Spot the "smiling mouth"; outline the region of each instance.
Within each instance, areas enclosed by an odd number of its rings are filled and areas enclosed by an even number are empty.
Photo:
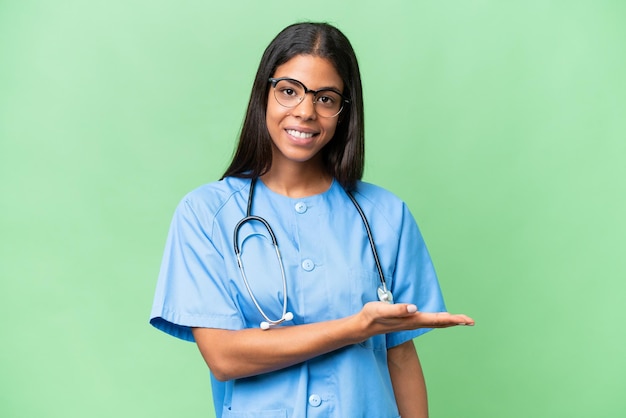
[[[312,138],[312,137],[317,134],[311,133],[303,132],[291,129],[287,129],[286,132],[290,135],[297,138],[303,139],[307,139]]]

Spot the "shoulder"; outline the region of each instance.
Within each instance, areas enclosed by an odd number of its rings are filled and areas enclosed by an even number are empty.
[[[353,193],[354,196],[368,217],[385,223],[394,230],[398,230],[404,222],[413,219],[404,201],[393,193],[379,186],[370,183],[359,181]]]
[[[245,179],[230,177],[225,178],[225,179],[205,184],[198,187],[185,195],[180,202],[177,211],[191,213],[200,220],[211,222],[219,213],[244,192],[247,193],[249,185],[249,180]]]
[[[222,180],[212,182],[200,186],[186,194],[182,200],[193,204],[208,204],[214,207],[220,207],[234,196],[249,188],[249,179],[244,179],[231,177],[227,177]]]
[[[366,182],[358,181],[354,193],[360,201],[367,202],[378,209],[384,211],[395,211],[393,210],[403,209],[405,203],[397,196],[393,193],[379,186]]]

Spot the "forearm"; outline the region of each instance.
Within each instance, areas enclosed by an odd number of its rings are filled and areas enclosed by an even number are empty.
[[[218,380],[227,380],[255,375],[280,369],[305,361],[317,356],[366,339],[360,332],[357,318],[353,316],[330,321],[294,326],[286,326],[265,330],[256,328],[237,331],[203,328],[194,328],[193,333],[203,358]]]
[[[403,304],[389,304],[381,302],[368,302],[358,314],[344,318],[323,322],[292,326],[286,326],[265,330],[257,328],[234,331],[210,328],[195,328],[193,332],[196,342],[205,361],[217,379],[228,380],[260,374],[284,368],[349,345],[363,341],[375,335],[409,329],[437,327],[441,328],[463,324],[473,324],[473,320],[465,315],[452,315],[448,313],[418,313],[415,305]]]
[[[408,341],[398,346],[393,348],[388,351],[388,365],[396,400],[400,414],[404,418],[428,418],[428,412],[427,394],[425,382],[421,365],[414,346],[413,341]]]

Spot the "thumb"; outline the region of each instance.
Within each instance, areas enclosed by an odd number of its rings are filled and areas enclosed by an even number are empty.
[[[418,310],[417,306],[414,304],[395,304],[393,305],[392,305],[394,309],[394,314],[398,317],[410,316],[411,315],[417,312]]]

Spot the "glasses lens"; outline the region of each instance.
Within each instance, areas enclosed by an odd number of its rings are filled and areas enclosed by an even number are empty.
[[[304,87],[298,83],[294,81],[290,80],[281,80],[276,83],[274,90],[275,97],[279,104],[286,107],[295,107],[303,100],[304,96]]]
[[[285,79],[277,82],[274,89],[274,94],[276,99],[279,104],[285,107],[294,107],[301,103],[305,95],[305,90],[304,86],[294,80]],[[315,96],[314,100],[316,111],[321,117],[334,117],[342,110],[343,102],[342,96],[333,90],[320,90]]]
[[[316,109],[317,113],[321,116],[326,117],[332,117],[338,114],[341,110],[343,102],[342,97],[337,93],[331,90],[322,90],[317,93],[315,97]]]

